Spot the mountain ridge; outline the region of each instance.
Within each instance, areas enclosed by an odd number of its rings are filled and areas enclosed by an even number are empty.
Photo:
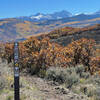
[[[59,19],[72,16],[73,15],[69,12],[65,10],[61,10],[63,11],[56,12],[49,14],[50,13],[46,14],[42,13],[37,13],[33,15],[28,16],[16,17],[19,19],[25,19],[26,21],[26,19],[30,21],[42,21],[46,20]]]
[[[27,37],[38,34],[42,34],[42,33],[44,34],[49,32],[55,29],[57,29],[65,27],[77,27],[81,28],[91,26],[97,24],[99,24],[100,22],[100,14],[98,14],[99,12],[95,14],[85,15],[87,14],[81,14],[74,16],[69,17],[60,19],[44,20],[38,21],[34,21],[31,19],[30,21],[27,17],[23,18],[23,16],[20,20],[20,18],[13,18],[1,19],[0,22],[0,40],[8,41],[11,40],[9,41],[18,40],[22,40]],[[40,13],[36,14],[38,15],[42,14]]]

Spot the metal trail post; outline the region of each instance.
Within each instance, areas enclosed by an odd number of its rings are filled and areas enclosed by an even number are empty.
[[[14,100],[20,100],[20,95],[19,90],[20,92],[19,85],[19,62],[18,64],[19,58],[19,50],[18,46],[19,46],[18,42],[15,42],[14,45]]]

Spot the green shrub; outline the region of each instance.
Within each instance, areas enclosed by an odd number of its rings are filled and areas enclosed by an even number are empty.
[[[72,72],[70,76],[69,74],[66,78],[66,82],[65,83],[67,88],[70,88],[74,85],[78,83],[79,83],[79,77],[74,71],[73,74]]]
[[[46,77],[48,80],[52,80],[52,81],[60,83],[60,84],[65,82],[66,80],[66,78],[68,75],[65,69],[64,68],[53,67],[49,68],[46,72]]]
[[[5,100],[13,100],[13,96],[7,96],[7,99]]]
[[[31,66],[30,64],[28,70],[29,68],[29,72],[31,75],[38,74],[40,70],[40,67],[37,66],[37,64],[32,64]]]
[[[83,65],[77,65],[76,67],[75,65],[75,70],[77,74],[80,74],[85,71],[85,69]]]
[[[48,69],[46,73],[46,78],[55,82],[61,83],[59,84],[65,83],[67,88],[70,88],[75,84],[79,82],[79,77],[77,73],[76,75],[75,68],[56,68],[58,67],[54,68],[56,67],[52,67]]]
[[[83,84],[85,85],[81,85],[80,88],[80,92],[83,93],[89,97],[93,97],[95,93],[96,89],[94,85],[93,87],[93,84]]]
[[[44,78],[46,75],[46,70],[42,69],[41,68],[38,74],[39,77]]]
[[[95,100],[100,100],[100,87],[97,87],[97,88],[94,95],[95,95]]]
[[[93,76],[92,79],[96,85],[97,84],[99,87],[100,85],[100,75],[97,74]]]
[[[83,72],[80,74],[80,78],[88,79],[90,77],[90,73],[88,72]]]
[[[74,67],[69,67],[71,68],[66,68],[66,72],[70,75],[74,72],[75,74],[76,72]]]
[[[5,82],[4,78],[0,77],[0,90],[2,90],[5,86]]]
[[[89,97],[93,97],[95,92],[95,89],[91,88],[89,90],[88,88],[87,95]]]
[[[95,85],[100,86],[100,75],[96,74],[97,75],[90,76],[86,81],[87,84],[91,83]]]

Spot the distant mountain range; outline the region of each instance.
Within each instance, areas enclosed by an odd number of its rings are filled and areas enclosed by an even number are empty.
[[[51,20],[55,20],[64,18],[71,17],[73,15],[69,12],[64,10],[63,11],[57,12],[50,14],[37,13],[37,14],[29,16],[23,16],[17,18],[19,19],[31,21],[38,21]]]
[[[67,18],[73,17],[71,18],[76,17],[78,16],[83,18],[84,16],[89,17],[87,16],[98,17],[99,14],[100,16],[100,10],[96,12],[92,13],[82,13],[73,15],[73,14],[65,10],[63,10],[59,12],[55,12],[51,14],[38,13],[30,16],[25,16],[17,17],[17,19],[25,20],[29,21],[38,22],[48,20],[57,20]],[[83,16],[82,17],[82,15],[83,15]]]
[[[34,15],[28,16],[23,16],[14,18],[10,18],[2,19],[0,21],[0,40],[8,41],[11,40],[11,41],[14,40],[22,40],[29,36],[34,35],[45,33],[47,33],[55,29],[64,27],[68,26],[69,27],[77,27],[81,28],[82,27],[86,27],[91,26],[96,24],[100,24],[100,11],[94,12],[96,13],[88,14],[81,14],[73,15],[69,12],[64,10],[63,11],[52,13],[54,14],[46,14],[38,13]]]

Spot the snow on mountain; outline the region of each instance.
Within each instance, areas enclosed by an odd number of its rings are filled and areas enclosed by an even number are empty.
[[[45,17],[41,14],[37,16],[33,16],[29,17],[32,19],[36,18],[34,19],[39,19]]]
[[[29,16],[30,18],[34,20],[34,19],[37,20],[43,20],[56,19],[60,19],[70,17],[73,15],[69,12],[64,10],[63,11],[52,13],[54,14],[48,14],[38,13],[34,15]]]
[[[23,22],[25,20],[34,22],[38,22],[52,20],[50,21],[54,20],[65,19],[67,20],[71,18],[71,17],[74,18],[74,17],[80,19],[85,19],[83,20],[88,19],[96,18],[100,17],[100,10],[94,13],[80,13],[82,12],[73,15],[69,12],[65,10],[59,12],[55,12],[51,14],[38,13],[30,16],[25,16],[19,17],[16,19],[21,19]]]
[[[51,17],[51,16],[47,14],[38,13],[35,15],[31,15],[30,18],[33,19],[41,20],[42,19],[50,19]]]

